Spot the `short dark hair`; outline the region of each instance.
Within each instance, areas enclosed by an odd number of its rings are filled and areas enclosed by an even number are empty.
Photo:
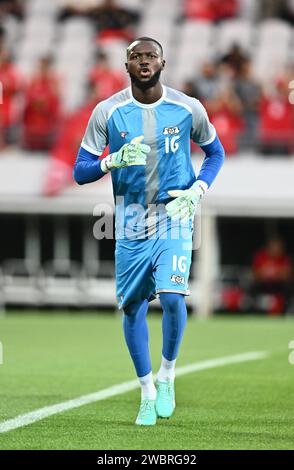
[[[134,39],[129,45],[127,49],[127,56],[129,56],[131,49],[130,49],[132,45],[133,44],[137,41],[146,41],[153,42],[159,46],[161,52],[161,56],[163,53],[163,49],[161,44],[156,40],[152,38],[148,37],[141,37]]]

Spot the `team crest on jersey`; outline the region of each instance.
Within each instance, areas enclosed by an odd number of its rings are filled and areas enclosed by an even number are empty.
[[[122,132],[120,132],[120,136],[123,138],[125,138],[128,133],[129,132],[124,131]]]
[[[171,279],[171,281],[176,283],[179,284],[185,284],[185,280],[184,276],[181,276],[173,274],[170,279]]]
[[[173,126],[175,127],[165,127],[163,131],[163,134],[166,135],[172,135],[179,134],[180,130],[178,126]]]

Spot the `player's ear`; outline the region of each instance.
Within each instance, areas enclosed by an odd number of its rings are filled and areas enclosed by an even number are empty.
[[[162,63],[162,69],[166,68],[165,67],[166,62],[163,58]]]
[[[128,72],[128,63],[125,63],[125,67],[127,72]]]

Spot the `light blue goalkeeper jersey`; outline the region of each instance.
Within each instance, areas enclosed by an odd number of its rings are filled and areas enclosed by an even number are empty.
[[[150,104],[144,104],[135,100],[129,87],[97,105],[93,112],[81,145],[84,149],[100,157],[108,143],[110,153],[117,151],[126,143],[130,142],[135,137],[144,135],[144,143],[151,147],[151,151],[147,156],[147,166],[133,166],[120,169],[113,169],[111,173],[114,195],[116,202],[116,211],[117,221],[123,217],[123,226],[127,223],[128,218],[135,212],[134,207],[142,207],[139,218],[137,213],[138,232],[143,230],[144,221],[156,205],[167,202],[170,198],[167,192],[172,189],[185,189],[191,186],[196,180],[190,156],[190,139],[202,146],[210,144],[216,138],[216,132],[208,117],[205,109],[199,101],[171,88],[163,86],[163,95],[157,102]]]

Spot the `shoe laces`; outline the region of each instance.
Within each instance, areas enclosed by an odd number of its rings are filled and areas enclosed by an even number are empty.
[[[140,407],[140,414],[144,415],[148,414],[149,411],[152,411],[152,404],[150,400],[146,399],[142,401]]]
[[[160,392],[162,396],[162,399],[166,400],[170,400],[170,398],[172,394],[172,385],[170,381],[166,381],[168,382],[160,382]]]

